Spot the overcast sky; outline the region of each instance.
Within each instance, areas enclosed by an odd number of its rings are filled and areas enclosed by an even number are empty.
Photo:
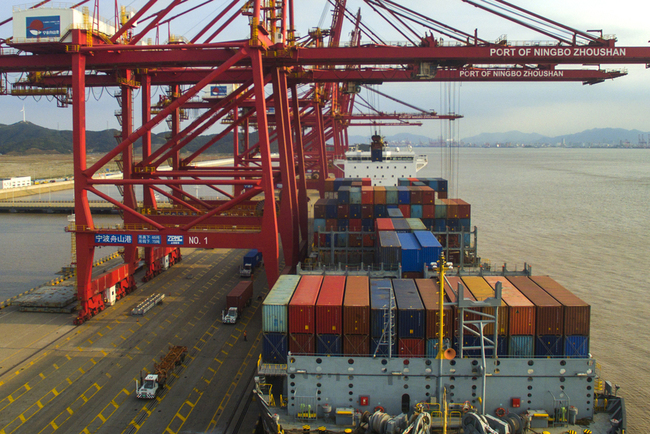
[[[441,113],[450,109],[464,116],[463,120],[457,121],[455,135],[461,138],[484,132],[500,132],[512,130],[553,136],[573,133],[593,128],[613,127],[649,131],[650,72],[642,65],[602,65],[613,68],[627,68],[629,76],[592,86],[584,86],[580,83],[456,83],[447,85],[420,82],[384,85],[378,89],[424,109],[433,109]],[[512,0],[517,5],[568,26],[582,30],[601,29],[605,35],[616,35],[619,46],[639,46],[650,47],[648,21],[650,2],[635,0],[606,1],[602,0],[544,1]],[[477,29],[480,38],[493,41],[506,34],[509,41],[544,40],[548,38],[458,0],[404,0],[400,3],[434,19],[469,33]],[[22,108],[24,103],[26,120],[54,129],[71,129],[71,108],[59,109],[54,102],[36,101],[31,97],[23,101],[15,97],[5,96],[0,99],[3,115],[2,123],[11,124],[23,120]],[[107,93],[96,90],[94,94],[89,94],[87,124],[88,129],[119,128],[113,112],[120,107]],[[328,28],[332,14],[323,12],[327,0],[296,0],[298,34],[305,35],[308,29],[318,26]],[[212,4],[188,15],[172,26],[171,32],[190,38],[230,1],[215,0]],[[363,20],[386,41],[405,40],[359,0],[348,0],[348,9],[355,12],[361,6]],[[427,121],[423,127],[382,128],[382,134],[389,135],[404,131],[436,138],[445,127],[440,121]],[[230,28],[229,39],[244,39],[249,31],[243,20]],[[105,19],[114,16],[114,0],[100,0],[100,13]],[[411,111],[390,101],[374,99],[379,109],[389,111]],[[11,1],[1,1],[0,6],[0,21],[11,16]],[[137,10],[146,0],[120,2]],[[11,36],[12,26],[8,24],[0,28],[0,36]],[[347,22],[341,39],[348,41],[351,25]],[[369,134],[369,128],[356,128],[351,134]],[[446,104],[448,94],[454,94],[455,104]],[[188,0],[187,5],[197,5],[204,0]],[[166,5],[169,1],[159,0],[160,5]],[[362,91],[362,96],[367,99],[366,91]],[[167,34],[167,28],[161,34]]]

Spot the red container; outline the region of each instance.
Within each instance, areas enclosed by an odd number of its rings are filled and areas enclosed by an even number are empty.
[[[354,234],[350,233],[348,236],[348,242],[350,247],[361,247],[362,243],[362,234]]]
[[[439,199],[447,199],[448,197],[448,192],[436,192],[438,200]]]
[[[372,234],[363,234],[363,246],[366,247],[373,247],[375,243],[375,239],[374,239]]]
[[[463,276],[462,279],[477,301],[482,301],[495,296],[494,290],[482,276]],[[508,335],[508,327],[509,323],[508,312],[508,306],[502,298],[501,305],[498,309],[497,332],[500,335]],[[487,324],[484,329],[484,334],[489,335],[494,335],[494,328],[493,324]],[[495,315],[494,308],[490,307],[482,307],[481,311],[490,315]],[[484,316],[482,319],[486,319]]]
[[[403,339],[398,339],[398,350],[399,356],[404,358],[417,357],[424,357],[425,351],[425,339],[420,339],[407,338]]]
[[[416,279],[415,282],[424,305],[426,313],[425,334],[425,338],[430,339],[438,338],[439,326],[439,285],[430,279]],[[451,338],[454,325],[452,322],[453,318],[453,311],[451,306],[443,307],[443,338]]]
[[[498,281],[502,283],[502,299],[507,304],[509,312],[508,311],[509,324],[508,322],[509,335],[535,335],[535,313],[536,309],[534,304],[529,300],[511,283],[504,276],[483,276],[494,290]]]
[[[345,219],[349,218],[349,205],[347,204],[338,204],[337,207],[337,218],[340,219]]]
[[[333,230],[335,231],[338,230],[338,219],[326,219],[326,228],[324,228],[328,231]]]
[[[334,192],[334,179],[330,178],[328,178],[324,180],[325,193],[326,192]]]
[[[328,276],[323,277],[320,294],[316,303],[315,315],[316,325],[316,334],[342,334],[343,328],[343,301],[346,283],[346,276]]]
[[[289,343],[288,347],[289,351],[293,354],[306,354],[311,355],[315,354],[315,345],[316,343],[315,334],[306,334],[303,333],[299,334],[289,334]]]
[[[364,335],[368,336],[370,332],[370,309],[369,286],[369,278],[366,276],[348,276],[346,282],[346,288],[343,306],[343,333],[346,335]]]
[[[421,186],[420,188],[422,192],[422,204],[425,205],[434,205],[435,203],[436,192],[430,187],[428,186]]]
[[[323,280],[323,276],[307,275],[301,278],[290,302],[288,308],[288,330],[290,334],[315,333],[315,305],[318,298],[321,286]]]
[[[374,205],[372,204],[362,204],[361,207],[361,215],[362,219],[372,219],[374,216]]]
[[[349,224],[348,224],[350,232],[351,231],[361,231],[362,227],[362,223],[361,219],[349,219]]]
[[[253,293],[253,281],[247,280],[245,281],[241,281],[227,294],[226,299],[226,309],[229,309],[231,307],[236,307],[240,314],[244,308],[244,307],[248,305],[252,297]]]
[[[398,207],[402,213],[404,218],[410,218],[410,212],[411,208],[409,204],[399,204]]]
[[[352,334],[354,335],[343,335],[343,355],[352,356],[352,355],[365,356],[369,355],[370,344],[369,335]]]
[[[372,186],[372,179],[370,178],[362,178],[362,186]]]
[[[590,330],[590,305],[585,302],[548,276],[532,276],[531,279],[533,281],[564,306],[564,336],[571,336],[578,335],[585,336],[589,336]]]
[[[423,212],[422,218],[427,219],[431,219],[435,218],[435,205],[425,204],[422,208],[422,214]]]
[[[562,305],[528,277],[524,276],[508,276],[508,280],[524,295],[536,306],[536,323],[535,334],[539,336],[546,335],[550,335],[559,336],[563,334],[564,328],[564,309]]]
[[[378,232],[381,231],[393,231],[394,229],[393,223],[391,218],[379,218],[377,219],[376,220],[376,229]]]
[[[463,200],[461,199],[454,199],[455,202],[457,206],[457,210],[458,216],[457,218],[463,219],[467,219],[471,218],[471,205]]]
[[[423,202],[423,196],[422,191],[419,186],[415,186],[411,187],[408,187],[410,191],[410,203],[413,204],[422,204]]]
[[[382,186],[375,186],[374,189],[374,203],[377,204],[386,204],[386,188]]]
[[[458,206],[456,203],[454,199],[442,199],[442,202],[447,205],[447,217],[448,219],[455,218],[459,218],[458,215]]]
[[[374,202],[374,194],[373,187],[369,186],[362,186],[361,193],[362,191],[362,204],[371,204],[371,206]]]

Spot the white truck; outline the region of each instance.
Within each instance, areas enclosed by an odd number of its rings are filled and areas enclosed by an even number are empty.
[[[250,305],[253,293],[253,281],[241,281],[226,295],[226,310],[222,310],[222,322],[225,324],[235,324],[237,321],[243,310],[246,306]]]
[[[188,348],[184,346],[170,346],[168,354],[163,359],[161,356],[161,364],[154,363],[154,373],[146,376],[143,381],[141,378],[141,386],[136,379],[136,397],[142,399],[154,399],[162,390],[168,378],[172,373],[176,366],[180,365],[185,358]]]

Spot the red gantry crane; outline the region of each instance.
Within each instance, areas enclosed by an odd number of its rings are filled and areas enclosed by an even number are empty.
[[[622,71],[560,69],[561,64],[650,64],[650,47],[620,47],[614,39],[575,30],[497,0],[503,10],[481,1],[469,2],[553,38],[547,45],[511,45],[505,40],[490,42],[454,29],[389,0],[365,0],[367,4],[409,41],[406,45],[388,45],[360,20],[360,14],[349,13],[343,0],[332,1],[335,13],[327,45],[317,29],[303,42],[296,35],[294,0],[233,0],[226,4],[189,40],[169,36],[163,43],[159,33],[194,10],[206,10],[206,1],[193,6],[182,0],[148,0],[140,10],[131,13],[116,9],[114,26],[99,20],[98,1],[92,11],[73,6],[79,23],[48,34],[35,30],[35,35],[24,31],[33,21],[21,10],[13,12],[14,37],[1,41],[0,68],[4,90],[9,94],[9,74],[26,74],[11,87],[12,95],[54,95],[61,106],[72,105],[75,213],[76,217],[77,286],[81,307],[76,323],[82,323],[104,309],[103,290],[117,284],[119,297],[134,289],[138,247],[144,247],[149,278],[180,258],[180,248],[255,248],[263,252],[269,286],[282,274],[281,263],[290,269],[305,255],[308,237],[306,173],[318,171],[320,191],[329,171],[327,162],[346,151],[346,127],[365,117],[353,113],[356,90],[360,85],[402,81],[576,81],[594,83],[626,74]],[[86,136],[86,88],[111,87],[119,90],[121,133],[118,144],[93,164],[88,164]],[[105,230],[95,225],[87,199],[91,193],[116,206],[124,216],[123,226]],[[125,264],[95,279],[91,277],[95,247],[110,245],[123,246]],[[196,163],[220,137],[233,134],[233,160],[225,165]],[[207,85],[236,84],[230,93],[209,103],[195,99]],[[189,153],[191,142],[220,121],[228,126],[208,143]],[[167,120],[171,131],[166,143],[154,150],[151,141],[152,129]],[[101,170],[114,159],[120,162],[123,176],[116,180],[98,176]],[[248,24],[246,39],[227,40],[225,30],[242,25],[244,19]],[[340,46],[344,18],[354,24],[350,46]],[[191,193],[193,186],[206,186],[222,198],[205,199]],[[99,188],[104,185],[116,185],[123,193],[121,200],[108,196]],[[140,91],[141,121],[136,125],[133,113],[135,89]],[[167,95],[158,104],[152,103],[154,86],[164,86]],[[239,132],[248,132],[253,120],[258,134],[254,144],[246,133],[241,144]],[[158,206],[156,195],[168,198],[172,211]],[[404,119],[404,115],[383,113],[372,119]],[[329,155],[324,144],[330,136],[335,140],[334,152]],[[197,117],[182,124],[190,108],[201,112]],[[444,45],[433,33],[455,41],[456,45]],[[140,140],[142,153],[136,157],[133,146]],[[136,199],[136,188],[143,193],[141,205]],[[271,143],[277,144],[277,154],[271,153]]]

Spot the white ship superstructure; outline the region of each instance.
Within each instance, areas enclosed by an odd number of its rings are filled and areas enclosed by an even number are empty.
[[[345,153],[345,158],[334,162],[335,166],[344,171],[344,178],[373,178],[373,185],[392,186],[397,185],[398,178],[415,178],[417,173],[429,163],[426,155],[417,155],[410,145],[394,147],[384,145],[381,136],[375,135],[371,144],[356,144]]]

